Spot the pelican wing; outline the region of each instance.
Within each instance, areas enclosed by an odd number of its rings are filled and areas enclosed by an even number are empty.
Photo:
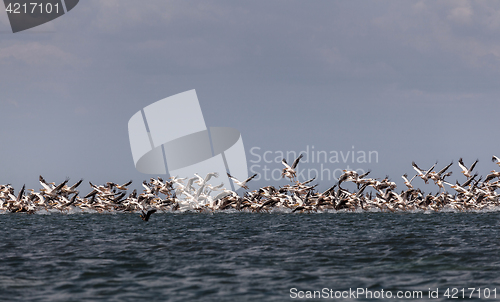
[[[65,178],[67,179],[61,183],[56,187],[54,188],[54,192],[56,192],[62,189],[66,184],[69,180],[69,178]]]
[[[282,159],[283,166],[284,164],[286,169],[291,169],[291,167],[290,167],[285,159]]]
[[[248,178],[242,183],[245,184],[251,180],[258,175],[257,173]]]
[[[206,183],[213,177],[218,178],[219,176],[219,174],[215,172],[213,173],[209,173],[206,175],[204,180],[202,181],[205,183]]]
[[[79,181],[72,186],[70,188],[71,191],[75,190],[78,186],[82,183],[83,179],[80,179]]]
[[[497,177],[496,173],[490,173],[492,174],[488,174],[485,179],[484,182],[488,182]]]
[[[301,182],[301,185],[305,185],[315,180],[316,176],[312,178],[303,182],[302,184]]]
[[[463,162],[463,160],[461,157],[458,162],[458,163],[460,167],[463,171],[463,172],[467,172],[468,170],[465,166]]]
[[[41,175],[39,177],[40,183],[44,188],[47,192],[51,192],[53,189],[46,181]]]
[[[89,193],[85,196],[83,197],[85,198],[92,197],[90,196],[95,196],[98,192],[98,191],[94,189],[94,190]]]
[[[17,197],[17,201],[20,201],[21,200],[25,190],[25,186],[24,184],[21,190],[20,190]]]
[[[126,187],[130,185],[130,183],[131,185],[133,181],[131,179],[130,181],[122,185],[122,187]]]
[[[403,174],[405,175],[402,175],[402,177],[404,181],[409,183],[408,179],[407,178],[407,174]]]
[[[194,174],[198,179],[200,182],[203,182],[204,180],[199,174],[195,173]]]
[[[215,196],[213,200],[215,201],[223,198],[227,196],[233,194],[229,191],[224,191]]]
[[[469,170],[469,172],[472,172],[478,162],[478,158],[471,166]]]
[[[232,176],[228,173],[227,172],[227,176],[231,179],[236,182],[241,183],[239,180]]]
[[[469,185],[475,178],[476,177],[479,175],[477,173],[475,174],[465,182],[461,185],[461,187],[465,187]],[[459,184],[458,182],[457,180],[457,184]]]
[[[422,169],[418,167],[416,163],[413,161],[412,164],[413,168],[416,170],[419,175],[423,175],[424,174]]]
[[[434,169],[437,164],[437,161],[432,167],[427,170],[424,176],[426,176]]]
[[[361,179],[365,177],[371,173],[371,170],[368,170],[367,172],[359,176],[358,178]]]
[[[196,177],[192,177],[194,178],[190,178],[187,183],[186,186],[186,188],[191,189],[192,187],[193,182],[198,178]],[[203,178],[200,177],[201,181],[203,181]]]
[[[453,163],[453,160],[451,163],[442,169],[437,173],[439,177],[440,176],[446,171],[446,170],[450,168]]]
[[[291,167],[293,169],[295,169],[297,166],[300,160],[302,159],[303,155],[304,154],[300,154],[299,157],[296,158]]]
[[[148,193],[148,194],[152,192],[151,188],[148,186],[146,181],[143,181],[142,185],[145,189],[146,193]]]

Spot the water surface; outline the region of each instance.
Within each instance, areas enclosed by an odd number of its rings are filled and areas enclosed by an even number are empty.
[[[325,288],[337,291],[361,288],[373,291],[423,291],[424,300],[428,300],[428,291],[439,288],[439,298],[432,301],[450,300],[443,296],[445,288],[497,288],[497,300],[500,300],[500,232],[499,213],[390,213],[252,214],[248,213],[184,214],[154,213],[149,222],[144,222],[135,214],[54,214],[46,215],[10,214],[0,215],[0,295],[4,301],[136,301],[140,299],[156,301],[287,301],[291,301],[291,288],[301,291],[320,291]]]

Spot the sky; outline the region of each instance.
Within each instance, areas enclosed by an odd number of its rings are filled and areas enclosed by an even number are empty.
[[[500,156],[500,142],[497,138],[500,112],[500,1],[306,1],[280,0],[250,1],[82,0],[72,11],[50,22],[22,32],[12,33],[6,11],[0,12],[0,184],[10,183],[18,190],[24,183],[29,188],[39,189],[38,176],[59,183],[69,176],[71,184],[83,178],[94,183],[135,181],[132,187],[141,189],[141,181],[158,175],[141,174],[135,169],[128,137],[128,122],[132,115],[151,103],[188,90],[196,89],[207,127],[233,127],[241,132],[251,173],[258,172],[260,179],[250,183],[250,190],[265,185],[285,185],[287,180],[265,179],[264,170],[282,169],[280,152],[324,151],[328,158],[300,163],[298,169],[305,169],[304,177],[317,175],[320,189],[336,183],[330,175],[337,169],[372,170],[372,177],[383,178],[387,175],[403,189],[402,174],[413,176],[412,160],[424,169],[438,161],[438,169],[454,161],[452,180],[465,181],[456,162],[462,156],[467,166],[479,158],[478,171],[484,175],[497,167],[490,159],[493,154]],[[414,183],[427,192],[437,191],[437,187],[417,179]],[[371,163],[357,157],[371,151]],[[80,190],[86,194],[91,189],[84,185]],[[337,161],[329,158],[337,153]]]

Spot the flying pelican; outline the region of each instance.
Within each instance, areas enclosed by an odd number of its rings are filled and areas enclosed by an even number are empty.
[[[224,188],[222,192],[215,196],[213,199],[215,202],[218,201],[218,200],[230,195],[234,197],[238,196],[237,195],[235,192]]]
[[[471,173],[474,168],[478,162],[478,160],[477,160],[468,168],[464,165],[463,160],[461,157],[458,162],[460,167],[463,171],[460,173],[462,173],[468,178],[472,177]]]
[[[431,167],[426,171],[425,171],[418,167],[414,161],[413,160],[412,165],[415,170],[424,181],[427,185],[428,182],[429,176],[430,178],[429,174],[434,168],[437,164],[437,162]]]
[[[491,173],[487,175],[484,181],[486,183],[495,178],[500,177],[500,171],[497,172],[493,170],[493,171],[489,172]]]
[[[61,190],[62,191],[65,193],[69,194],[77,192],[76,189],[81,183],[82,183],[83,179],[80,179],[78,182],[73,185],[74,186],[69,187],[66,185],[65,184]]]
[[[66,178],[66,180],[57,186],[50,187],[49,184],[51,184],[55,185],[55,183],[47,183],[44,178],[40,175],[39,180],[40,180],[40,184],[45,188],[41,189],[44,191],[46,195],[48,195],[52,197],[55,197],[58,193],[66,184],[69,180],[69,178]]]
[[[142,210],[140,216],[143,221],[148,221],[151,215],[157,211],[156,209],[152,209],[150,210],[146,213],[143,211]]]
[[[495,162],[500,166],[500,158],[494,155],[493,154],[492,161]]]
[[[404,183],[409,189],[413,189],[413,185],[412,187],[411,183],[413,180],[418,174],[417,174],[410,179],[412,180],[409,180],[407,179],[408,175],[406,174],[405,173],[402,177],[404,181]]]
[[[285,167],[283,170],[282,174],[282,178],[287,177],[291,180],[294,178],[295,178],[296,174],[295,168],[296,168],[300,160],[303,156],[303,154],[300,154],[299,157],[296,158],[293,163],[292,166],[289,165],[283,157],[282,162]]]
[[[449,176],[453,173],[451,172],[450,172],[444,176],[442,176],[444,172],[450,168],[453,163],[453,160],[451,163],[442,169],[438,172],[431,172],[429,173],[429,177],[436,183],[441,180],[444,180],[441,178]]]
[[[344,174],[343,174],[339,177],[338,181],[339,187],[341,183],[345,181],[352,181],[356,182],[357,181],[359,177],[357,172],[355,171],[344,170],[346,169],[343,170]]]
[[[214,173],[209,173],[203,178],[199,175],[196,173],[193,174],[197,177],[198,177],[198,181],[194,182],[201,186],[205,186],[212,177],[218,178],[219,176],[220,175],[216,172],[212,172]]]
[[[245,189],[249,189],[247,185],[245,184],[247,183],[255,177],[258,175],[256,174],[255,174],[248,178],[244,181],[242,182],[237,179],[229,174],[230,173],[227,173],[228,177],[236,184]]]
[[[121,190],[127,190],[127,187],[131,184],[132,184],[133,181],[131,179],[130,181],[122,185],[114,184],[115,187]]]

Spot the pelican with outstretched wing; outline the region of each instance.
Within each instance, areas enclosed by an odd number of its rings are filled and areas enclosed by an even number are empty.
[[[282,178],[287,177],[291,180],[296,177],[296,172],[295,170],[300,160],[302,159],[303,155],[304,154],[300,154],[294,161],[292,165],[290,166],[284,158],[282,159],[282,163],[285,167],[283,170],[282,174]]]
[[[463,171],[460,173],[462,173],[468,178],[472,177],[471,171],[472,173],[472,171],[475,167],[478,162],[478,160],[475,161],[470,167],[471,168],[467,168],[463,162],[463,160],[461,157],[458,162],[458,163],[460,167]]]
[[[430,172],[432,171],[437,164],[437,162],[431,167],[427,170],[425,171],[418,167],[416,163],[413,160],[412,165],[413,167],[418,174],[424,181],[427,185],[428,181]]]
[[[230,173],[227,173],[228,177],[236,184],[245,189],[248,189],[248,186],[246,184],[255,177],[258,175],[256,174],[255,174],[248,178],[244,181],[242,182],[237,179],[229,174]]]
[[[142,210],[140,216],[143,221],[148,221],[151,215],[157,211],[156,209],[152,209],[150,210],[146,213],[143,211]]]

